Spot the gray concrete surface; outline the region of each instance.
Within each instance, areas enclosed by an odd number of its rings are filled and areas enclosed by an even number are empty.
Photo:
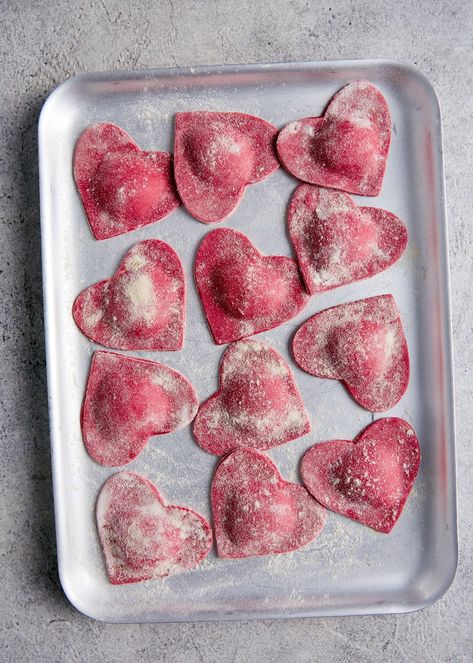
[[[113,0],[17,1],[1,0],[0,211],[1,352],[0,409],[1,480],[0,487],[0,661],[15,661],[167,661],[174,662],[261,661],[301,663],[319,661],[438,661],[455,663],[473,660],[472,598],[473,592],[472,443],[473,418],[471,374],[473,360],[472,253],[473,231],[472,122],[473,6],[463,0],[304,2],[300,0],[189,1]],[[36,130],[39,111],[47,94],[63,80],[81,71],[187,65],[346,58],[390,58],[417,65],[433,82],[442,104],[448,205],[456,375],[458,482],[460,525],[460,564],[454,585],[440,602],[418,613],[400,616],[223,623],[113,626],[96,623],[78,613],[65,599],[57,579],[51,491],[42,314]]]

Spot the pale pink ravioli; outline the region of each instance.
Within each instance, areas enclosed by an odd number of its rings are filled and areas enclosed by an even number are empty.
[[[245,235],[235,230],[220,228],[207,234],[199,247],[195,262],[195,279],[210,329],[216,343],[221,344],[240,339],[278,326],[297,315],[307,304],[309,297],[303,288],[296,260],[282,256],[263,256]]]
[[[264,120],[244,113],[199,111],[177,113],[175,123],[174,170],[177,188],[181,199],[188,212],[195,218],[205,223],[213,223],[223,220],[234,210],[241,198],[247,185],[262,180],[276,170],[279,166],[274,146],[277,133],[277,128]]]
[[[167,577],[194,568],[207,556],[212,544],[211,528],[203,516],[188,508],[166,504],[154,484],[143,476],[129,472],[120,472],[112,476],[101,489],[96,506],[96,520],[108,575],[112,584],[122,584]]]
[[[392,295],[381,295],[327,309],[314,315],[299,328],[293,340],[293,352],[296,363],[305,371],[318,377],[341,380],[348,391],[361,406],[373,412],[388,410],[398,402],[406,390],[409,379],[409,360],[407,344],[398,311]]]
[[[76,299],[73,306],[73,317],[80,330],[93,341],[110,348],[124,350],[147,350],[176,351],[183,348],[185,320],[185,283],[182,265],[175,251],[166,243],[155,239],[139,242],[127,252],[114,275],[87,288]]]
[[[393,214],[383,209],[357,206],[347,193],[318,187],[303,183],[297,189],[292,198],[288,212],[288,225],[289,233],[307,289],[312,294],[370,277],[386,269],[397,261],[402,254],[407,244],[407,231],[402,222]]]
[[[380,192],[384,175],[391,136],[390,115],[386,100],[376,87],[364,80],[348,84],[333,96],[322,117],[310,117],[291,122],[280,131],[277,141],[278,154],[285,168],[298,179],[325,187],[339,189],[366,196],[375,196]]]
[[[108,123],[90,125],[80,136],[75,147],[73,162],[74,177],[93,235],[99,240],[108,238],[131,231],[162,219],[180,205],[175,187],[172,170],[172,156],[164,152],[143,152],[132,139],[118,126]]]
[[[190,382],[178,372],[160,363],[99,350],[93,356],[81,413],[81,423],[83,439],[89,455],[98,463],[107,466],[117,466],[129,463],[145,448],[151,436],[173,432],[189,424],[195,416],[198,406],[197,394]]]
[[[291,552],[308,544],[320,534],[326,519],[326,510],[308,492],[303,486],[285,481],[270,458],[253,449],[241,448],[231,453],[220,462],[213,478],[211,492],[215,536],[219,558],[237,558]]]
[[[381,532],[389,533],[400,516],[417,475],[420,461],[420,451],[417,438],[411,426],[404,420],[397,418],[385,418],[372,423],[353,441],[335,440],[317,444],[308,450],[302,461],[301,472],[305,486],[317,500],[332,510]]]
[[[242,446],[265,450],[300,437],[310,431],[310,423],[300,394],[290,368],[281,356],[267,344],[252,340],[246,340],[231,344],[222,357],[219,373],[220,389],[201,405],[194,423],[193,432],[200,447],[211,453],[220,455]]]

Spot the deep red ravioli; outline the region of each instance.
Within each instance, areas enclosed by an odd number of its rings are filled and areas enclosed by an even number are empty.
[[[385,98],[375,86],[365,81],[359,81],[348,84],[333,96],[322,117],[310,117],[291,122],[280,131],[277,141],[278,154],[284,166],[291,174],[305,182],[367,196],[377,196],[381,189],[391,137],[390,114]]]
[[[164,152],[150,152],[142,151],[127,133],[118,126],[108,123],[90,125],[80,136],[75,147],[73,162],[74,177],[93,234],[98,241],[131,231],[162,219],[180,205],[175,186],[172,169],[172,155]]]
[[[195,416],[198,406],[197,394],[190,382],[178,372],[160,363],[99,350],[93,356],[81,413],[81,423],[83,439],[89,455],[98,463],[108,466],[117,466],[129,463],[145,448],[151,436],[173,432],[189,424]]]
[[[165,242],[154,239],[141,241],[128,251],[113,276],[86,288],[76,299],[73,306],[73,317],[80,330],[92,340],[110,348],[124,350],[146,350],[177,351],[183,347],[185,322],[185,283],[182,265],[176,252]]]
[[[316,314],[304,323],[297,331],[293,341],[293,352],[296,363],[305,371],[318,377],[341,380],[348,391],[359,404],[373,412],[384,411],[393,407],[405,393],[409,379],[409,358],[407,344],[396,304],[392,295],[381,295],[333,307]]]
[[[194,423],[193,432],[200,447],[211,453],[220,455],[242,446],[264,450],[300,437],[310,431],[310,423],[300,394],[290,368],[281,356],[267,344],[252,340],[246,340],[231,344],[222,357],[219,373],[220,386],[218,391],[201,405]]]
[[[101,489],[96,506],[96,521],[108,575],[112,584],[122,584],[167,577],[194,568],[207,556],[212,544],[211,528],[203,516],[188,508],[166,504],[154,484],[143,476],[129,472],[120,472],[111,476]]]
[[[307,289],[312,294],[370,277],[386,269],[396,262],[402,254],[407,244],[407,231],[403,223],[393,214],[383,209],[357,206],[347,193],[318,187],[303,183],[297,189],[292,198],[288,212],[288,230]]]
[[[205,223],[213,223],[223,220],[234,210],[243,195],[245,187],[249,184],[260,181],[275,171],[280,166],[275,151],[275,141],[278,129],[263,119],[243,113],[199,111],[177,113],[175,123],[174,170],[177,188],[182,201],[188,212],[195,218]]]
[[[299,313],[307,304],[309,297],[303,288],[296,260],[282,256],[263,256],[247,237],[242,233],[231,229],[219,228],[206,235],[197,252],[195,263],[195,279],[210,329],[216,343],[221,344],[237,340],[279,326]]]
[[[229,454],[219,464],[212,481],[211,496],[216,544],[219,558],[237,558],[290,552],[305,546],[319,535],[325,523],[327,511],[308,492],[303,486],[285,481],[271,459],[254,449],[242,448]]]
[[[410,424],[400,418],[383,418],[371,424],[353,441],[335,440],[317,444],[308,450],[302,461],[301,472],[304,483],[313,496],[328,508],[381,532],[389,533],[398,519],[417,476],[420,460],[420,450],[418,440]]]

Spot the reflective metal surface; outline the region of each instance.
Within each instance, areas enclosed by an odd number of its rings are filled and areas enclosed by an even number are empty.
[[[452,583],[457,561],[453,400],[440,113],[436,97],[429,83],[414,70],[387,61],[365,61],[264,65],[83,75],[66,82],[51,95],[44,107],[39,126],[43,260],[51,433],[59,570],[65,593],[79,610],[100,620],[126,622],[302,616],[400,612],[418,609],[436,600]],[[113,587],[107,580],[94,522],[94,505],[101,485],[115,471],[95,464],[87,455],[81,439],[79,414],[93,346],[77,329],[71,316],[72,301],[83,288],[112,274],[127,249],[141,239],[157,237],[171,244],[183,260],[188,281],[186,349],[177,353],[128,353],[161,361],[185,374],[195,385],[202,401],[216,389],[218,363],[224,348],[213,344],[193,285],[192,262],[199,241],[212,229],[194,220],[181,208],[159,223],[100,243],[92,238],[72,176],[72,154],[76,139],[89,123],[109,121],[124,127],[143,149],[172,150],[174,112],[200,109],[245,111],[281,126],[292,119],[320,114],[333,93],[349,81],[362,79],[375,83],[387,98],[393,121],[392,143],[382,193],[376,198],[354,198],[361,204],[383,207],[397,214],[408,226],[409,243],[405,254],[394,267],[368,280],[313,297],[306,309],[293,321],[257,337],[265,339],[290,361],[312,421],[312,433],[269,452],[287,480],[299,481],[299,463],[304,451],[317,441],[354,437],[373,417],[358,406],[336,381],[316,379],[300,371],[290,359],[289,344],[295,329],[313,313],[336,304],[382,293],[393,293],[400,310],[411,356],[411,381],[405,397],[388,413],[411,421],[421,442],[422,460],[419,476],[400,520],[390,535],[382,535],[330,512],[325,530],[314,543],[292,554],[239,560],[219,560],[213,551],[197,570],[165,580]],[[188,428],[175,434],[152,439],[145,451],[127,467],[152,479],[169,503],[189,505],[210,518],[209,484],[218,459],[198,449]],[[281,169],[266,180],[247,189],[239,207],[223,225],[244,231],[265,254],[292,254],[285,228],[286,206],[297,182]]]

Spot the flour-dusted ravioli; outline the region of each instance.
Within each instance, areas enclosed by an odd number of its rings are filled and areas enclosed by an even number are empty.
[[[353,193],[368,196],[377,196],[381,189],[391,137],[390,114],[385,98],[375,86],[365,81],[359,81],[348,84],[333,96],[322,117],[310,117],[291,122],[280,131],[277,141],[278,154],[285,168],[298,179],[325,187],[339,189]]]
[[[146,350],[177,351],[183,347],[185,320],[185,283],[182,265],[175,251],[166,243],[155,239],[140,242],[130,249],[123,259],[114,275],[87,288],[76,299],[73,306],[73,317],[80,330],[93,341],[110,348],[122,350]]]
[[[155,485],[145,477],[131,472],[120,472],[111,476],[101,489],[96,506],[96,521],[108,575],[112,584],[122,584],[167,577],[194,568],[207,556],[212,544],[211,528],[203,516],[188,508],[166,504]]]
[[[407,231],[402,222],[393,214],[383,209],[357,206],[347,193],[318,187],[303,183],[297,189],[292,198],[288,212],[288,230],[307,289],[312,294],[370,277],[386,269],[396,262],[402,254],[407,244]]]
[[[304,323],[297,331],[293,341],[293,352],[296,363],[305,371],[318,377],[341,380],[352,397],[364,408],[376,412],[391,409],[400,399],[406,390],[409,379],[409,360],[407,344],[396,304],[392,295],[381,295],[329,308],[316,314]]]
[[[172,168],[172,156],[164,152],[150,152],[142,151],[129,135],[118,126],[108,123],[100,123],[89,126],[80,136],[75,147],[73,162],[74,177],[92,232],[96,239],[101,240],[131,231],[162,219],[180,205],[174,182]]]
[[[316,444],[307,451],[302,461],[301,472],[305,486],[316,499],[330,509],[381,532],[389,533],[399,518],[417,476],[420,460],[420,451],[418,441],[413,429],[406,421],[398,418],[383,418],[369,425],[354,441],[334,440]]]
[[[195,262],[195,279],[210,329],[216,343],[221,344],[237,340],[279,326],[299,313],[310,299],[303,287],[296,261],[292,258],[281,256],[263,256],[247,237],[242,233],[231,229],[219,228],[206,235],[199,248]]]
[[[160,363],[99,350],[93,356],[81,413],[81,422],[83,439],[88,452],[97,463],[108,466],[117,466],[129,463],[145,448],[151,436],[173,432],[189,424],[197,413],[198,403],[196,391],[190,382],[178,372]]]
[[[174,170],[177,188],[181,199],[188,212],[195,218],[205,223],[213,223],[223,220],[232,212],[239,202],[247,185],[261,180],[277,170],[279,163],[275,151],[276,127],[262,119],[244,113],[199,111],[177,113],[175,123],[175,145]]]
[[[290,368],[281,356],[267,344],[252,340],[246,340],[231,344],[226,350],[222,358],[219,372],[220,386],[217,392],[201,405],[194,423],[193,432],[200,447],[211,453],[220,455],[242,446],[263,450],[288,442],[309,432],[310,424],[303,402]]]
[[[241,448],[229,454],[219,464],[212,481],[211,496],[216,544],[219,558],[237,558],[290,552],[305,546],[319,535],[325,523],[327,510],[313,498],[303,486],[285,481],[273,461],[263,454],[251,448]]]

